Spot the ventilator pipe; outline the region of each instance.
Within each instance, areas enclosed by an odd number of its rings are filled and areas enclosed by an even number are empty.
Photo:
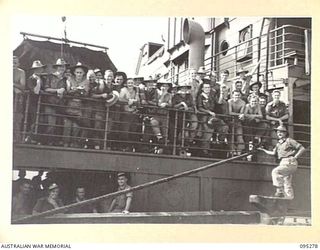
[[[183,29],[183,39],[185,43],[189,45],[189,68],[193,68],[197,70],[202,66],[204,65],[204,61],[205,41],[205,33],[202,27],[199,23],[186,19],[184,20]]]

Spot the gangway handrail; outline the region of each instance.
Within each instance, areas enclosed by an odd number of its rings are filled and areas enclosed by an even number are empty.
[[[12,223],[27,223],[35,219],[39,219],[48,216],[64,212],[77,207],[81,207],[87,205],[106,199],[112,198],[120,195],[139,190],[152,186],[163,183],[168,182],[175,179],[183,177],[215,167],[219,166],[226,163],[242,158],[252,154],[256,152],[256,150],[253,150],[246,153],[227,159],[222,160],[218,162],[213,163],[194,169],[183,172],[167,177],[135,186],[125,190],[118,191],[100,196],[83,201],[76,203],[71,204],[61,207],[46,211],[38,214],[32,215],[27,216],[13,220]]]

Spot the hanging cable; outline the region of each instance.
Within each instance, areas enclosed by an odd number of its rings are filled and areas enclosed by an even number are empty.
[[[60,40],[62,40],[61,45],[61,58],[64,58],[63,54],[64,55],[63,51],[64,53],[63,48],[64,50],[63,46],[65,42],[66,44],[67,40],[67,36],[66,25],[66,17],[64,16],[63,15],[61,19],[62,21],[64,26],[63,29],[63,39]]]

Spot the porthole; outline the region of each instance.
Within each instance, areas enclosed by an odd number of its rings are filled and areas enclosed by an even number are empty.
[[[223,56],[224,54],[224,56],[228,53],[229,43],[227,41],[223,40],[220,45],[220,53],[221,51]]]

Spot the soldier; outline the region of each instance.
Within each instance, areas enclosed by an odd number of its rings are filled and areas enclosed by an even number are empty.
[[[244,111],[245,119],[244,123],[245,125],[244,129],[245,133],[245,142],[248,143],[249,141],[253,141],[254,139],[258,142],[262,142],[262,138],[266,136],[267,128],[268,128],[266,123],[262,121],[263,117],[262,113],[261,108],[258,102],[258,96],[252,96],[249,103],[247,104],[246,105]]]
[[[294,192],[292,186],[292,175],[296,172],[298,165],[297,158],[301,156],[304,153],[305,149],[302,145],[293,139],[289,138],[287,132],[287,130],[282,124],[275,129],[278,137],[278,142],[274,149],[271,151],[262,148],[258,148],[258,149],[270,155],[276,156],[280,162],[279,166],[278,166],[272,170],[272,178],[273,184],[276,188],[275,197],[284,197],[290,199],[294,199]]]
[[[242,93],[237,90],[233,90],[232,95],[232,99],[228,100],[229,112],[230,115],[234,116],[233,121],[230,125],[230,130],[234,129],[233,130],[235,141],[235,153],[238,155],[242,154],[241,153],[245,148],[243,137],[243,129],[242,122],[244,119],[244,115],[245,103],[241,98],[241,94]]]
[[[87,204],[89,205],[79,206],[68,211],[70,213],[96,213],[97,211],[92,204]],[[82,186],[78,186],[76,189],[75,196],[71,203],[71,204],[76,203],[78,203],[86,200],[86,191],[84,187]]]
[[[280,100],[281,92],[278,90],[274,90],[272,94],[272,96],[273,100],[266,105],[266,119],[270,122],[271,132],[272,146],[275,146],[277,143],[277,136],[274,129],[278,126],[281,125],[288,120],[289,116],[286,104]]]
[[[29,100],[29,104],[28,117],[29,115],[28,123],[28,127],[27,129],[31,135],[26,137],[26,142],[37,143],[37,141],[34,141],[35,137],[33,136],[36,131],[37,126],[36,122],[37,110],[38,103],[40,91],[42,90],[44,81],[43,72],[46,67],[47,66],[42,64],[40,60],[37,60],[32,63],[32,68],[31,66],[30,70],[33,74],[28,78],[27,83],[27,88],[30,92]],[[37,138],[39,144],[39,138]]]
[[[105,125],[107,124],[107,129],[108,133],[111,129],[112,123],[112,116],[115,114],[109,110],[107,123],[106,123],[106,105],[112,106],[118,99],[118,95],[114,95],[113,88],[113,73],[111,70],[107,70],[105,73],[106,80],[98,79],[97,84],[92,87],[90,91],[91,97],[95,99],[92,103],[93,108],[94,128],[95,130],[93,134],[94,142],[94,149],[102,149],[104,135],[105,133],[104,128],[105,130]]]
[[[197,116],[195,113],[195,105],[194,100],[190,92],[191,88],[191,85],[187,84],[183,84],[185,85],[178,85],[178,89],[177,93],[173,96],[172,102],[172,106],[177,109],[179,110],[177,123],[176,125],[178,130],[177,134],[180,135],[178,134],[184,133],[185,137],[186,138],[187,138],[189,144],[193,142],[196,136],[197,132],[196,130],[198,125],[198,121]],[[185,113],[185,117],[186,127],[185,131],[181,131],[182,127],[183,116],[183,112]]]
[[[55,182],[48,187],[48,195],[39,199],[38,200],[33,210],[32,214],[37,214],[50,210],[58,208],[63,206],[63,204],[60,198],[59,197],[60,189],[59,187]]]
[[[82,143],[86,140],[88,130],[84,128],[90,128],[90,123],[88,119],[83,115],[85,111],[84,100],[83,98],[89,96],[89,82],[87,79],[86,75],[88,71],[88,68],[80,63],[76,63],[78,64],[71,68],[72,76],[67,82],[66,92],[68,96],[67,103],[65,111],[68,117],[64,119],[64,129],[63,133],[64,137],[64,146],[76,147],[80,148]],[[80,140],[80,136],[82,137]]]
[[[121,212],[126,214],[129,213],[130,210],[133,197],[133,193],[131,192],[124,194],[118,196],[114,198],[110,206],[109,211],[110,212]],[[128,179],[125,173],[118,173],[117,175],[118,179],[117,179],[119,187],[118,186],[118,191],[126,190],[127,189],[131,188],[127,183]]]
[[[210,140],[214,132],[222,136],[217,136],[217,140],[222,138],[226,138],[228,131],[228,127],[223,120],[216,116],[215,110],[216,112],[217,99],[214,92],[211,89],[210,81],[205,79],[200,89],[200,93],[198,97],[197,103],[198,111],[204,113],[198,115],[199,119],[202,123],[203,133],[203,139],[202,143],[203,153],[208,156],[208,151],[210,144]]]
[[[12,214],[13,218],[16,218],[21,216],[25,216],[31,214],[32,210],[32,186],[30,180],[26,179],[25,179],[19,183],[19,192],[13,196],[12,203]]]
[[[150,121],[151,126],[154,134],[156,138],[159,143],[162,143],[164,138],[167,137],[167,130],[168,130],[167,126],[168,118],[167,120],[168,110],[165,109],[172,106],[172,96],[170,92],[171,85],[170,83],[162,82],[164,83],[157,83],[158,89],[156,89],[155,101],[155,105],[159,107],[158,108],[154,109],[153,113],[150,113],[151,116]]]
[[[139,134],[137,134],[139,126],[139,116],[137,113],[137,109],[140,103],[139,93],[137,89],[134,85],[134,81],[132,77],[127,80],[127,86],[121,89],[119,97],[119,101],[123,103],[123,111],[125,111],[121,113],[120,119],[121,125],[119,129],[120,131],[119,137],[124,143],[126,145],[124,151],[133,151],[135,150],[133,142],[137,142]]]
[[[228,80],[229,76],[229,71],[227,70],[223,70],[225,71],[221,72],[220,77],[220,81],[218,82],[220,85],[221,86],[226,86],[228,90],[228,94],[230,94],[232,91],[232,82]]]
[[[44,106],[44,110],[47,116],[48,124],[46,128],[46,134],[51,135],[56,135],[51,137],[48,137],[47,144],[50,145],[56,144],[57,145],[63,145],[63,142],[58,140],[61,139],[55,136],[60,134],[61,136],[60,129],[58,134],[57,124],[62,124],[62,122],[59,122],[59,118],[56,114],[62,114],[62,110],[61,105],[63,105],[63,96],[66,90],[67,85],[66,83],[67,79],[64,74],[66,69],[69,65],[60,57],[52,67],[57,70],[51,74],[49,74],[44,85],[44,91],[52,95],[44,96],[44,101],[47,105]]]
[[[98,81],[103,79],[103,75],[102,71],[98,68],[94,69],[94,72],[96,77],[96,81],[98,82],[100,82]]]

